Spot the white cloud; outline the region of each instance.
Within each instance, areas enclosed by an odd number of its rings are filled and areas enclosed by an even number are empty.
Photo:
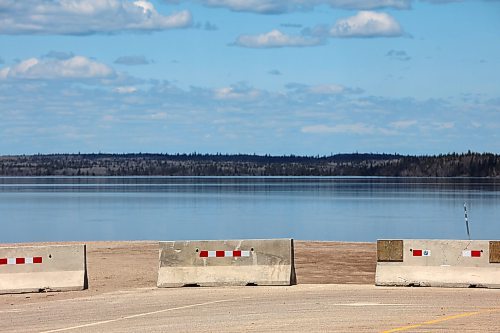
[[[144,1],[140,0],[142,1],[137,1],[133,2],[134,4],[135,5],[143,9],[143,13],[146,14],[149,12],[151,12],[155,11],[154,6],[153,4],[148,1]]]
[[[453,122],[434,122],[433,125],[436,129],[440,130],[451,129],[455,127],[455,123]]]
[[[201,0],[200,2],[207,6],[220,7],[226,7],[234,11],[242,11],[262,13],[280,13],[287,12],[289,7],[293,4],[287,4],[287,1],[271,0]]]
[[[411,0],[328,0],[324,2],[333,7],[339,8],[352,9],[366,10],[375,9],[385,8],[404,9],[409,9],[411,6]]]
[[[394,18],[388,14],[384,13],[368,11],[361,11],[355,15],[347,18],[338,20],[330,30],[330,35],[333,37],[346,38],[359,37],[363,38],[376,37],[397,37],[403,35],[403,30],[399,23]]]
[[[407,9],[411,7],[411,0],[190,0],[192,2],[197,2],[210,7],[220,7],[227,8],[233,11],[253,12],[263,14],[279,14],[296,11],[307,10],[311,9],[317,6],[328,5],[334,8],[354,9],[363,10],[386,8]],[[182,1],[176,0],[166,0],[166,2],[178,3]],[[189,0],[184,0],[184,2],[188,2]]]
[[[353,124],[341,124],[333,126],[322,125],[318,125],[304,126],[300,131],[304,133],[319,134],[356,134],[361,135],[368,134],[372,134],[376,131],[372,126],[364,123],[355,123]]]
[[[135,87],[127,86],[123,86],[121,87],[117,87],[113,90],[117,93],[122,94],[129,94],[137,92],[137,88]]]
[[[151,119],[156,120],[162,120],[167,119],[168,116],[166,112],[156,112],[158,113],[151,114],[150,117]]]
[[[419,1],[426,2],[436,4],[446,4],[451,3],[462,2],[465,0],[421,0]],[[493,0],[489,0],[491,1]]]
[[[261,91],[248,87],[244,87],[233,86],[229,87],[225,87],[214,90],[214,98],[217,100],[255,100],[261,96]]]
[[[307,85],[298,83],[289,83],[284,87],[288,90],[287,94],[292,98],[299,97],[300,99],[311,98],[316,101],[319,99],[323,99],[336,96],[343,95],[357,94],[363,91],[357,88],[352,88],[346,87],[342,85],[336,84]]]
[[[418,122],[415,120],[400,120],[402,121],[398,121],[392,122],[389,124],[389,126],[396,129],[406,129],[413,126],[417,125]]]
[[[43,59],[33,58],[27,59],[13,66],[4,68],[0,72],[0,79],[91,79],[112,77],[115,73],[113,69],[104,64],[92,60],[83,56],[74,56],[68,59]]]
[[[339,95],[320,95],[309,92],[314,85],[296,84],[277,91],[272,91],[242,83],[221,86],[219,90],[211,87],[181,88],[167,81],[151,81],[146,84],[123,82],[111,78],[113,85],[104,84],[103,79],[87,81],[83,84],[65,80],[0,80],[0,100],[3,116],[0,126],[0,148],[7,153],[74,151],[139,151],[164,149],[166,141],[175,144],[180,152],[201,149],[209,151],[254,151],[262,148],[262,153],[285,152],[295,153],[315,151],[325,146],[325,138],[337,137],[340,150],[428,152],[459,151],[465,146],[478,147],[485,151],[498,151],[500,147],[497,140],[500,127],[500,98],[489,100],[483,98],[463,104],[460,95],[453,100],[419,100],[408,98],[387,98],[351,93],[349,87],[345,87],[346,92]],[[83,137],[65,141],[64,133],[50,131],[57,126],[75,126],[83,134],[96,137],[88,144]],[[138,93],[121,95],[112,89],[119,87],[139,87]],[[148,141],[143,144],[137,144],[131,131],[142,132]],[[483,124],[479,131],[471,126],[471,119],[479,120]],[[206,134],[212,135],[213,145],[203,146]],[[445,135],[459,131],[463,136]],[[45,128],[46,132],[38,133]]]
[[[0,80],[5,79],[6,79],[8,74],[10,70],[10,69],[11,68],[8,67],[0,69]]]
[[[337,85],[331,84],[333,85],[317,85],[309,87],[308,90],[310,93],[320,95],[336,95],[344,93],[346,89],[342,86],[341,85]]]
[[[106,0],[54,0],[50,1],[28,0],[19,1],[13,0],[0,0],[0,34],[58,34],[81,35],[100,33],[115,33],[123,31],[151,31],[185,27],[191,25],[192,19],[190,11],[183,11],[166,16],[157,12],[153,4],[148,1]]]
[[[292,36],[285,34],[278,30],[272,30],[270,32],[258,35],[242,35],[238,37],[234,45],[251,48],[269,48],[292,47],[300,47],[313,46],[321,44],[321,39],[317,38],[311,38],[300,36]]]

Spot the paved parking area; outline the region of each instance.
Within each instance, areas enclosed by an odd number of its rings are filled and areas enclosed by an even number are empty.
[[[476,289],[417,288],[389,288],[366,285],[299,285],[288,287],[177,288],[170,289],[142,288],[74,298],[8,304],[4,302],[0,305],[1,332],[193,332],[197,331],[210,332],[440,332],[500,332],[500,290]]]

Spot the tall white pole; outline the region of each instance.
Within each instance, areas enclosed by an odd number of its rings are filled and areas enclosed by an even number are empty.
[[[464,208],[465,220],[466,228],[469,241],[471,239],[470,236],[469,224],[468,220],[468,216],[466,202],[464,202]]]

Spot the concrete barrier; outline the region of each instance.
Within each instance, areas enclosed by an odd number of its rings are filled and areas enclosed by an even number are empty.
[[[500,288],[500,241],[482,241],[476,240],[472,241],[460,240],[378,240],[377,245],[377,255],[376,286],[421,286],[444,287],[471,287]]]
[[[86,255],[86,245],[56,245],[52,246],[0,247],[0,294],[11,293],[54,291],[82,290],[87,288]]]
[[[295,284],[294,256],[292,239],[275,239],[273,240],[238,240],[216,241],[184,241],[160,242],[159,258],[158,287],[207,286],[263,285],[288,285]]]

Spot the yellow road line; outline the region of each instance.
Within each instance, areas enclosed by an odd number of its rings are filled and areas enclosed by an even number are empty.
[[[417,324],[405,326],[383,331],[382,333],[386,333],[399,332],[421,327],[424,326],[431,325],[442,322],[461,318],[488,313],[495,312],[500,312],[500,309],[489,309],[487,310],[468,312],[444,317],[432,320]]]

